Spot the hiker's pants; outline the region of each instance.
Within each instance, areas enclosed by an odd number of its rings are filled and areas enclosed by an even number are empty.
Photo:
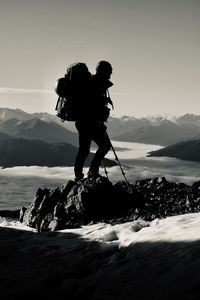
[[[88,124],[84,122],[76,122],[75,124],[79,134],[79,147],[77,155],[75,161],[74,172],[76,177],[81,177],[83,174],[83,169],[85,161],[90,152],[91,142],[93,141],[97,144],[98,148],[92,160],[90,165],[89,172],[93,174],[98,174],[99,170],[99,168],[103,159],[110,149],[111,145],[110,140],[108,136],[106,131],[107,127],[103,123],[99,122],[95,123],[90,123]]]

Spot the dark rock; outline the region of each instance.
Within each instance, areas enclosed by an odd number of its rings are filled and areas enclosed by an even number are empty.
[[[22,222],[23,222],[23,218],[25,213],[27,209],[26,207],[22,207],[19,214],[19,221]]]
[[[10,218],[14,219],[18,219],[20,215],[20,210],[16,210],[12,211],[8,210],[1,210],[0,213],[0,217]]]
[[[102,177],[95,180],[87,179],[83,179],[77,183],[73,181],[68,181],[65,185],[55,189],[38,189],[35,197],[33,201],[27,209],[21,209],[20,217],[20,221],[29,226],[35,228],[39,231],[57,230],[67,228],[80,227],[81,225],[103,221],[108,221],[117,218],[127,216],[127,211],[132,214],[136,207],[144,205],[144,198],[142,194],[131,187],[126,185],[123,181],[113,185],[106,177]]]
[[[113,184],[104,176],[95,180],[87,179],[83,179],[76,183],[73,181],[69,181],[64,185],[55,189],[38,189],[34,200],[28,208],[22,208],[20,214],[20,221],[29,226],[35,228],[39,231],[52,231],[67,228],[73,228],[88,224],[93,224],[99,222],[107,222],[113,224],[136,220],[139,218],[150,221],[156,218],[163,218],[170,216],[188,213],[200,212],[200,181],[197,182],[190,186],[183,183],[170,182],[164,177],[149,178],[144,180],[139,180],[129,185],[124,181]]]

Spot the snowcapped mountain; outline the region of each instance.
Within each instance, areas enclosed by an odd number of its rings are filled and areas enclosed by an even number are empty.
[[[171,121],[167,120],[163,120],[158,123],[150,124],[149,124],[145,126],[132,130],[129,132],[113,137],[113,140],[132,142],[144,143],[149,144],[168,145],[185,139],[196,136],[199,132],[199,128],[195,126],[181,126]]]
[[[168,145],[175,143],[192,138],[200,134],[200,116],[188,115],[183,116],[175,118],[176,119],[170,120],[161,117],[151,118],[139,119],[137,123],[136,122],[132,123],[132,129],[123,133],[113,136],[113,140],[116,140],[130,142],[135,142],[151,144]]]
[[[46,122],[52,122],[52,121],[65,128],[66,128],[71,131],[76,131],[75,127],[73,122],[61,122],[61,120],[55,115],[43,112],[39,113],[33,113],[33,114],[25,112],[25,111],[18,109],[0,108],[0,123],[1,123],[10,119],[16,119],[22,121],[30,120],[36,118]]]
[[[78,138],[77,134],[52,121],[47,122],[40,119],[36,118],[25,120],[20,120],[13,118],[5,121],[0,124],[0,131],[11,136],[16,137],[22,138],[30,140],[41,140],[45,142],[52,143],[62,142],[66,142],[76,146],[78,145]]]
[[[200,115],[187,114],[178,117],[172,116],[149,116],[140,118],[125,116],[120,118],[110,117],[106,124],[109,136],[114,140],[152,144],[164,145],[168,145],[192,138],[200,134]],[[38,113],[30,114],[18,109],[0,108],[0,131],[4,133],[28,139],[40,139],[47,142],[54,142],[65,141],[77,146],[78,141],[77,138],[77,132],[75,128],[74,122],[66,122],[62,123],[60,119],[56,115],[52,115],[47,113]]]
[[[30,119],[32,115],[22,110],[18,109],[1,108],[0,109],[0,119],[1,121],[5,121],[10,119],[15,118],[19,120],[26,120]]]

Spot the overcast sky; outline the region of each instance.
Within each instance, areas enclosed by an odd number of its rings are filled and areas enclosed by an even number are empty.
[[[136,116],[162,114],[176,114],[193,113],[200,114],[200,56],[200,0],[195,0],[62,0],[0,0],[0,107],[20,108],[30,112],[43,111],[53,113],[57,97],[54,92],[54,84],[57,78],[63,76],[68,65],[79,60],[88,64],[90,71],[94,72],[97,62],[101,60],[109,60],[113,66],[112,80],[114,84],[110,91],[115,107],[114,115],[131,115]]]

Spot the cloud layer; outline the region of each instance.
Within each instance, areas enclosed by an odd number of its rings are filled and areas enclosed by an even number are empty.
[[[52,90],[38,89],[34,89],[18,88],[1,87],[0,88],[0,93],[3,94],[27,94],[25,93],[32,94],[49,94],[56,93]]]

